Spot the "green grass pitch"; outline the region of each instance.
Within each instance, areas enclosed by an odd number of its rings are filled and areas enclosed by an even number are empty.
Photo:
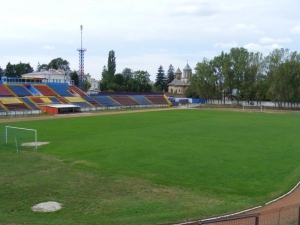
[[[38,147],[38,151],[28,147],[22,148],[18,155],[10,146],[1,142],[0,157],[0,224],[118,224],[148,224],[177,223],[231,213],[260,205],[289,191],[300,179],[299,153],[300,115],[294,114],[277,114],[200,110],[171,110],[166,111],[70,118],[40,121],[34,121],[0,124],[1,132],[6,125],[29,128],[38,130],[38,141],[49,141],[50,144]],[[64,205],[62,210],[52,213],[37,213],[30,210],[32,205],[45,201],[58,201]]]

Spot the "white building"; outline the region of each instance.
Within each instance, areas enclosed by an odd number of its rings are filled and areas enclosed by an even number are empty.
[[[60,83],[64,83],[68,82],[69,83],[71,81],[70,78],[66,72],[62,70],[49,69],[48,71],[46,70],[38,72],[34,72],[22,75],[22,78],[38,78],[43,79],[43,82]]]
[[[99,81],[94,78],[90,77],[92,76],[88,74],[84,76],[91,85],[90,90],[89,88],[88,93],[96,93],[100,92],[99,83]]]
[[[73,85],[74,83],[70,76],[70,71],[58,70],[52,69],[48,69],[50,70],[46,70],[38,72],[34,72],[22,75],[22,78],[38,78],[42,80],[44,81],[42,82],[59,83],[69,83],[67,84]],[[99,86],[99,81],[91,77],[92,76],[88,74],[84,76],[91,85],[90,89],[87,91],[90,93],[97,93],[100,91]]]

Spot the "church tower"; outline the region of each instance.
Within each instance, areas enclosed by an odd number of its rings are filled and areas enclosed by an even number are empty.
[[[188,82],[190,78],[192,73],[192,69],[190,67],[188,63],[187,63],[184,69],[183,70],[183,79],[185,79],[185,82]]]
[[[180,71],[179,66],[175,73],[175,77],[177,80],[181,80],[182,74],[181,69]]]
[[[190,87],[190,81],[189,81],[192,75],[192,70],[189,65],[188,62],[183,70],[183,74],[181,71],[179,68],[179,66],[175,73],[175,78],[172,82],[168,84],[168,92],[171,93],[181,95],[181,96],[185,94],[185,90],[186,90],[189,85]]]

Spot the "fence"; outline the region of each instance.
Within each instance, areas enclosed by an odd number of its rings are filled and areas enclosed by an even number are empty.
[[[282,108],[299,109],[300,107],[300,103],[281,102],[262,101],[246,101],[228,100],[210,100],[206,103],[210,104],[219,105],[243,105],[262,106],[267,107]]]
[[[300,225],[300,204],[295,204],[297,205],[293,205],[272,210],[260,213],[251,214],[247,214],[236,216],[224,217],[204,220],[194,223],[190,223],[190,225],[196,225],[196,224],[200,225],[204,224],[213,225]]]
[[[80,112],[83,112],[102,111],[121,110],[143,109],[160,108],[168,107],[168,105],[166,104],[153,104],[151,105],[136,105],[116,106],[96,107],[80,107]],[[43,114],[43,110],[12,110],[7,112],[5,111],[0,112],[0,118],[13,118],[28,117],[35,116]],[[70,113],[77,113],[79,112],[75,111],[73,112],[67,112]]]
[[[118,106],[114,106],[96,107],[81,107],[81,112],[96,111],[116,110],[137,109],[141,109],[156,108],[160,108],[167,107],[166,103],[164,106],[163,104],[157,105],[153,104],[151,105],[134,105]]]
[[[11,110],[9,111],[4,111],[0,112],[0,116],[9,118],[14,117],[27,117],[39,115],[43,112],[40,110]]]

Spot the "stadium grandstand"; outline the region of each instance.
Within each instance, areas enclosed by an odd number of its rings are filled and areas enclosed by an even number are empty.
[[[155,107],[165,107],[173,105],[162,92],[160,93],[149,92],[145,93],[141,92],[104,92],[94,93],[89,95],[77,87],[71,82],[51,82],[45,77],[10,77],[2,76],[0,82],[0,116],[8,112],[19,112],[30,111],[30,114],[37,114],[44,113],[53,114],[70,113],[88,111],[109,109]]]

